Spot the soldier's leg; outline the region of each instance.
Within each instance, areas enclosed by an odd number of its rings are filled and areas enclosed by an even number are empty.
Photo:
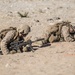
[[[70,34],[69,31],[69,27],[65,26],[63,26],[61,30],[62,36],[63,36],[65,41],[68,42],[73,42],[74,40]]]

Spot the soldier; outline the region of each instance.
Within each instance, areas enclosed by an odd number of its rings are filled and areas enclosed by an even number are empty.
[[[50,43],[58,41],[60,41],[73,42],[74,41],[74,37],[75,31],[73,28],[73,26],[69,23],[71,22],[65,21],[66,22],[63,21],[59,23],[57,23],[49,28],[48,31],[49,35],[48,39]]]
[[[17,28],[11,27],[10,27],[7,29],[1,31],[0,34],[1,44],[1,48],[3,55],[9,54],[9,52],[10,52],[8,48],[8,44],[11,42],[19,39],[19,40],[24,38],[22,37],[25,37],[30,31],[30,27],[27,25],[21,25],[21,26]],[[18,37],[19,37],[19,38],[18,39]]]

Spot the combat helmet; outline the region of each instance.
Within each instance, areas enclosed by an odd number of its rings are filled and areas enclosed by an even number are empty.
[[[26,35],[30,32],[30,27],[27,25],[20,25],[17,29],[18,32],[23,34]]]

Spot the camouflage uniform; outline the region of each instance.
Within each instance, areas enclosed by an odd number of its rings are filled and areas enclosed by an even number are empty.
[[[7,47],[10,42],[14,41],[18,38],[20,34],[25,34],[25,35],[29,33],[30,29],[31,28],[27,25],[21,25],[18,29],[11,27],[5,30],[5,32],[3,29],[3,33],[1,30],[1,38],[0,36],[1,40],[1,49],[3,54],[5,55],[9,53],[9,51],[8,47]],[[12,52],[11,51],[11,53],[12,53]]]
[[[60,41],[73,42],[74,41],[74,37],[70,32],[70,31],[73,32],[72,25],[71,26],[70,22],[66,21],[67,22],[61,22],[54,25],[48,29],[49,36],[48,40],[50,40],[48,41],[52,43],[53,42]]]
[[[5,29],[0,32],[0,47],[2,51],[3,54],[8,54],[9,52],[8,48],[7,47],[8,43],[10,43],[10,39],[12,42],[15,38],[16,34],[17,33],[16,28],[12,27],[7,28],[9,29]]]
[[[64,38],[64,41],[69,42],[73,42],[74,41],[74,37],[70,34],[69,29],[69,27],[67,26],[63,26],[61,30],[62,34],[61,37]]]

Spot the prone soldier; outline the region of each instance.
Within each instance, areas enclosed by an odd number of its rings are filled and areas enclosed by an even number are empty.
[[[12,51],[8,49],[8,44],[14,41],[18,40],[22,40],[23,39],[24,41],[23,37],[25,37],[30,31],[30,27],[27,25],[22,25],[17,28],[15,27],[10,27],[7,29],[5,29],[0,32],[0,36],[1,48],[3,55],[6,55],[10,53],[14,53],[15,51],[16,50],[12,50]],[[21,51],[20,49],[19,51]]]
[[[66,21],[62,21],[62,22],[54,24],[54,25],[49,27],[48,32],[48,40],[50,43],[58,41],[60,41],[73,42],[75,40],[75,36],[74,38],[75,34],[75,29],[71,24],[71,22]]]

